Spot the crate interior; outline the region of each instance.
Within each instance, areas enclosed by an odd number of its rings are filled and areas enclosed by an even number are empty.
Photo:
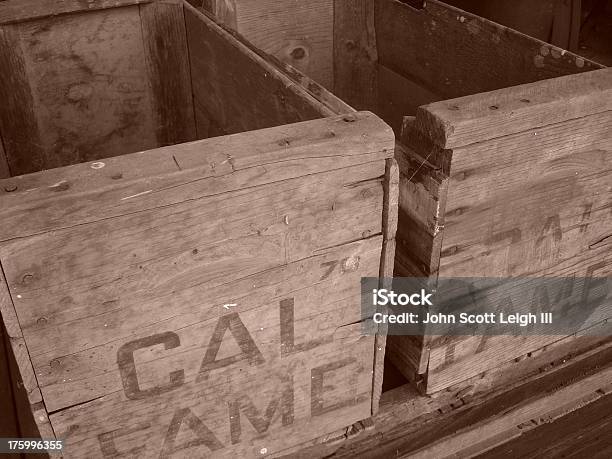
[[[484,18],[436,0],[426,2],[390,0],[381,0],[370,3],[357,14],[348,7],[336,8],[334,20],[334,92],[356,108],[372,110],[386,121],[399,135],[403,117],[414,115],[419,106],[430,103],[598,69],[602,66],[585,58]]]
[[[90,5],[79,2],[45,2],[38,8],[20,8],[19,0],[0,2],[0,101],[0,178],[13,176],[215,136],[275,126],[322,117],[327,113],[315,99],[290,85],[289,80],[201,13],[187,4],[164,2],[118,2],[119,7],[109,7],[110,1]]]

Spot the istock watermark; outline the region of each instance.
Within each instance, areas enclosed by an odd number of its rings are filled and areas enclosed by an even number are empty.
[[[612,335],[612,278],[606,277],[571,277],[476,278],[440,278],[434,281],[423,278],[396,278],[390,279],[362,278],[362,322],[366,334],[383,333],[390,335],[544,335],[565,336],[580,332],[586,334],[592,333]],[[593,327],[599,324],[608,324],[603,327]],[[379,285],[393,286],[379,289]]]

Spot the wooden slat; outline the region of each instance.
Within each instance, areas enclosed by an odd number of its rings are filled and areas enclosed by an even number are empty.
[[[158,146],[171,145],[196,139],[195,118],[189,61],[187,46],[185,24],[182,5],[169,3],[157,2],[140,6],[140,15],[142,26],[144,47],[149,79],[152,85],[154,109],[157,116],[156,134]]]
[[[20,30],[18,25],[0,26],[0,72],[3,82],[0,86],[0,98],[3,102],[0,108],[0,128],[8,169],[12,169],[14,174],[18,174],[41,169],[45,161],[45,154],[36,118],[36,109],[26,70],[25,58],[21,47]]]
[[[224,132],[233,133],[269,127],[317,118],[334,113],[295,84],[278,70],[244,45],[231,39],[231,35],[194,8],[186,4],[185,11],[194,96],[195,101],[204,107]]]
[[[347,121],[341,116],[168,147],[156,150],[106,159],[101,163],[83,164],[0,181],[0,240],[4,240],[106,219],[107,218],[241,189],[389,158],[393,153],[394,140],[392,130],[370,112],[353,114]]]
[[[4,24],[22,22],[70,13],[76,13],[139,4],[150,3],[156,0],[88,0],[86,3],[81,0],[3,0],[0,4],[0,24]]]
[[[541,421],[550,422],[576,410],[603,397],[605,393],[601,389],[607,386],[612,378],[612,368],[607,368],[596,374],[586,378],[578,384],[563,388],[548,395],[532,401],[528,401],[505,415],[491,419],[484,423],[472,427],[420,450],[411,453],[410,457],[417,459],[439,457],[446,455],[469,456],[489,449],[505,442],[514,437],[518,437],[530,428],[534,428],[533,420],[537,419]]]
[[[551,79],[544,82],[523,85],[431,104],[421,108],[418,115],[421,127],[437,145],[443,148],[454,148],[535,128],[612,110],[612,69],[603,69],[587,73]]]
[[[383,236],[383,240],[381,260],[379,272],[380,284],[380,288],[391,288],[391,279],[394,273],[394,262],[396,247],[396,234],[398,222],[397,218],[398,212],[399,190],[399,168],[395,159],[389,159],[386,163],[386,167],[384,183],[385,191],[383,210],[383,223],[382,228]],[[382,392],[387,335],[385,330],[380,330],[380,333],[376,336],[375,347],[375,356],[373,376],[373,385],[372,414],[378,413],[380,397]]]
[[[2,139],[0,136],[0,179],[7,178],[11,176],[9,168],[7,159],[5,154]]]
[[[507,28],[435,0],[427,1],[423,9],[417,10],[397,0],[382,0],[376,2],[376,24],[379,60],[382,65],[441,96],[448,99],[601,68],[598,64]]]
[[[374,12],[374,2],[363,0],[334,0],[333,5],[334,10],[333,35],[334,50],[333,54],[334,68],[334,78],[333,83],[334,93],[357,109],[364,109],[376,111],[378,86],[377,81],[377,70],[376,66],[378,61]]]
[[[347,439],[343,442],[331,442],[302,449],[299,457],[327,457],[335,459],[361,457],[387,457],[406,455],[443,438],[492,419],[499,419],[525,403],[548,396],[566,386],[581,387],[584,378],[595,374],[603,368],[608,367],[612,353],[612,344],[593,337],[569,337],[553,349],[548,350],[549,354],[536,352],[508,365],[471,379],[467,385],[452,388],[430,397],[420,396],[409,383],[384,393],[381,402],[381,410],[374,420],[374,429],[354,438]],[[587,388],[585,395],[590,394]]]

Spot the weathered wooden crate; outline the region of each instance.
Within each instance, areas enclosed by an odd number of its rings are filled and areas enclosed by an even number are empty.
[[[411,277],[488,276],[588,275],[609,276],[612,223],[610,208],[612,71],[582,57],[438,1],[356,0],[332,0],[313,5],[305,15],[292,1],[231,0],[213,3],[233,12],[218,18],[267,51],[320,79],[335,94],[354,107],[374,111],[395,129],[398,139],[396,154],[400,169],[400,196],[395,275]],[[428,393],[448,388],[503,366],[529,355],[562,337],[435,339],[425,336],[388,338],[388,355],[399,369]],[[255,12],[271,23],[275,15],[293,18],[305,33],[305,52],[280,52],[295,44],[283,27],[254,29]]]
[[[65,439],[65,457],[173,456],[178,457],[255,457],[272,455],[372,416],[381,392],[384,339],[361,334],[360,277],[388,273],[392,264],[398,184],[392,129],[370,112],[356,112],[329,94],[324,104],[185,2],[161,0],[35,1],[8,0],[0,3],[0,126],[4,180],[0,180],[0,309],[7,351],[0,357],[0,394],[13,394],[18,424],[0,434]]]

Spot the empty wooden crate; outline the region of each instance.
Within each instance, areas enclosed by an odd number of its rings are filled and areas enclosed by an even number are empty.
[[[204,3],[221,21],[286,63],[306,71],[355,108],[373,110],[395,129],[398,139],[396,154],[400,169],[400,197],[395,276],[432,278],[447,277],[571,275],[573,265],[577,275],[611,276],[609,253],[612,229],[609,186],[611,178],[610,123],[612,72],[585,58],[435,0],[421,1],[377,0],[333,0],[309,3],[308,9],[291,1],[275,2],[236,0]],[[393,337],[388,339],[388,355],[400,370],[428,394],[459,384],[458,394],[486,373],[513,373],[513,362],[529,358],[565,341],[574,343],[577,351],[606,337],[603,331],[598,338],[563,337],[435,339],[429,336]],[[257,28],[257,16],[276,26]],[[297,25],[289,31],[282,26],[285,17]],[[293,32],[298,30],[303,39],[297,40]]]
[[[381,390],[384,341],[361,333],[360,278],[387,272],[392,254],[397,198],[397,168],[393,159],[394,137],[391,128],[370,112],[356,112],[330,95],[324,104],[185,2],[175,1],[9,1],[0,2],[0,126],[4,180],[0,180],[0,304],[6,352],[0,360],[1,377],[10,365],[10,388],[4,376],[1,394],[12,393],[19,419],[11,434],[65,440],[64,457],[204,457],[253,457],[274,455],[372,416]]]

